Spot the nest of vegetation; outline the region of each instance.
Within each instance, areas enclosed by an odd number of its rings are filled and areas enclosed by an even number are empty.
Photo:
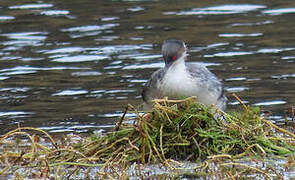
[[[260,117],[259,108],[251,108],[243,104],[244,112],[230,114],[199,104],[193,97],[182,100],[171,100],[163,99],[155,100],[152,112],[141,114],[129,104],[124,114],[113,131],[102,135],[92,135],[88,137],[83,137],[76,135],[69,135],[55,140],[46,132],[40,129],[28,127],[20,127],[3,135],[0,139],[0,177],[5,176],[9,178],[46,178],[93,179],[100,178],[127,179],[132,176],[143,178],[152,176],[144,171],[145,165],[157,164],[169,171],[166,175],[154,175],[154,177],[191,177],[228,178],[235,179],[243,175],[251,178],[251,175],[260,176],[264,178],[283,177],[282,172],[295,165],[292,154],[295,150],[295,135],[289,131],[279,127],[264,118]],[[274,158],[283,158],[287,159],[281,169],[274,169],[272,165],[265,165],[265,160]],[[125,114],[130,111],[135,112],[136,117],[130,118],[125,118]],[[190,167],[188,172],[182,164],[196,163]]]

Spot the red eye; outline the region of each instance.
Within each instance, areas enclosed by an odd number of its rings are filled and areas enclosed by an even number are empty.
[[[176,60],[177,58],[177,56],[172,56],[172,60]]]

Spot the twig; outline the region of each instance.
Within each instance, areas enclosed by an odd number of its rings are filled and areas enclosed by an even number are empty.
[[[114,131],[118,131],[122,123],[129,108],[129,106],[128,104],[125,108],[125,110],[123,114],[120,119],[120,120],[116,125],[114,129]]]
[[[253,170],[262,174],[268,179],[271,179],[270,175],[268,174],[264,171],[260,169],[253,167],[250,166],[245,164],[237,163],[229,162],[231,163],[224,163],[219,165],[222,166],[239,166],[247,168]]]
[[[163,145],[163,124],[161,124],[160,131],[160,147],[162,156],[165,161],[166,159],[164,154]]]
[[[105,165],[103,164],[93,164],[85,163],[69,162],[58,162],[60,163],[56,163],[48,164],[49,167],[58,166],[66,166],[64,165],[79,166],[94,167],[101,167]]]
[[[9,136],[10,136],[17,132],[21,132],[21,130],[32,130],[41,132],[47,136],[50,140],[56,149],[57,148],[58,148],[56,143],[50,135],[45,131],[44,130],[30,127],[20,127],[7,133],[2,137],[0,138],[0,142],[2,141]]]
[[[232,96],[235,97],[244,108],[247,112],[249,109],[243,102],[240,98],[241,97],[239,97],[234,93],[233,92]]]
[[[290,135],[292,138],[295,138],[295,134],[292,133],[287,130],[284,129],[279,127],[278,126],[263,118],[261,119],[262,121],[263,122],[272,127],[283,133]]]

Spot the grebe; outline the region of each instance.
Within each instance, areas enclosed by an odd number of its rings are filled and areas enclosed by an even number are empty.
[[[179,40],[170,39],[165,41],[162,46],[162,52],[163,58],[165,62],[165,67],[160,69],[153,73],[151,77],[144,87],[142,92],[142,96],[144,101],[146,105],[150,106],[153,99],[158,99],[166,97],[169,99],[180,99],[185,97],[196,96],[199,102],[205,105],[213,105],[221,110],[225,110],[226,106],[227,99],[224,93],[223,87],[221,81],[203,65],[199,64],[185,63],[187,56],[187,50],[186,46],[184,42]]]

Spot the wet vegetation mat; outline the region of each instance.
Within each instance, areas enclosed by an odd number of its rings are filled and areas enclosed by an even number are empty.
[[[103,134],[94,134],[88,137],[84,137],[76,135],[67,135],[63,138],[54,139],[51,135],[40,129],[28,127],[20,127],[0,137],[0,175],[9,178],[21,179],[25,178],[72,179],[107,179],[152,178],[189,178],[236,179],[242,177],[253,179],[259,177],[265,179],[283,179],[294,168],[295,134],[274,124],[262,116],[258,107],[251,108],[243,104],[243,112],[227,113],[196,103],[196,98],[189,98],[182,100],[174,100],[160,99],[154,101],[153,111],[146,113],[140,113],[133,106],[129,105],[113,131]],[[136,117],[128,118],[124,117],[127,112],[135,113]]]

